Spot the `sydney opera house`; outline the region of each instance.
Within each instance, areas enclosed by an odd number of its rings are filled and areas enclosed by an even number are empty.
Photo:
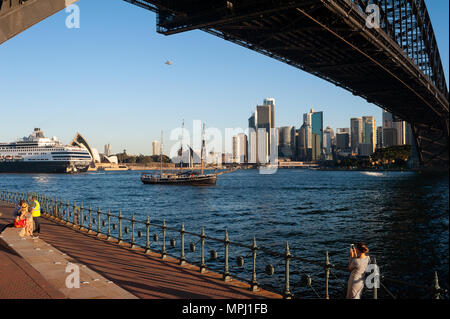
[[[90,154],[92,158],[93,162],[92,162],[91,166],[94,167],[98,164],[102,164],[100,163],[107,164],[116,165],[118,164],[118,160],[117,156],[110,156],[110,154],[100,154],[96,148],[92,148],[84,137],[79,133],[78,133],[69,145],[71,146],[83,148],[87,150]]]

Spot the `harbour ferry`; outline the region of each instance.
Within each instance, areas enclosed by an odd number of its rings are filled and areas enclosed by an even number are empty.
[[[32,134],[15,142],[9,143],[0,143],[0,173],[73,173],[86,172],[92,161],[92,157],[87,149],[75,146],[63,145],[56,137],[50,138],[45,137],[43,132],[40,128],[35,128]]]
[[[160,153],[160,171],[159,175],[155,174],[142,174],[141,181],[145,184],[157,184],[180,185],[207,186],[216,185],[218,174],[204,174],[204,162],[205,140],[204,136],[205,134],[205,127],[203,124],[203,132],[201,156],[201,168],[200,172],[190,171],[183,171],[183,163],[182,158],[183,150],[184,120],[183,122],[183,129],[181,147],[180,152],[181,156],[180,167],[180,171],[177,173],[167,173],[163,172],[163,133],[161,134]]]

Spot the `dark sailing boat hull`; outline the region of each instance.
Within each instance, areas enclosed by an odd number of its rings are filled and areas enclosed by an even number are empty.
[[[172,178],[146,177],[142,177],[141,180],[144,184],[152,184],[173,185],[182,185],[203,186],[207,186],[216,185],[217,179],[217,175],[208,175],[206,176],[180,177]]]

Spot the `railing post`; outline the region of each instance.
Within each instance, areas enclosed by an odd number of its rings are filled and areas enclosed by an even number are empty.
[[[258,248],[256,242],[256,238],[255,235],[253,239],[252,250],[252,277],[250,290],[254,292],[259,290],[256,274],[256,262],[257,252]]]
[[[97,211],[97,235],[95,236],[100,237],[101,233],[101,211],[100,206]]]
[[[84,214],[83,210],[84,210],[83,202],[81,202],[80,209],[80,229],[83,229],[84,227]]]
[[[286,242],[285,256],[285,283],[284,298],[287,299],[292,299],[293,296],[292,295],[290,291],[290,260],[292,256],[290,252],[289,244],[290,243]]]
[[[165,220],[163,218],[162,232],[163,230],[163,239],[162,246],[161,257],[162,259],[166,259],[167,258],[166,245],[166,230],[167,228]]]
[[[66,215],[65,213],[66,218],[65,220],[67,224],[69,221],[69,201],[66,201]]]
[[[377,284],[379,280],[379,275],[376,275],[374,279],[373,294],[373,299],[378,299],[378,291]],[[377,268],[377,264],[376,257],[374,257],[373,260],[374,269],[378,274]]]
[[[120,209],[119,212],[119,217],[118,215],[119,223],[119,235],[118,242],[119,244],[123,243],[122,225],[122,213]]]
[[[107,214],[108,222],[107,239],[108,240],[112,239],[111,238],[111,211],[109,208]]]
[[[73,211],[72,222],[72,226],[75,226],[75,221],[76,209],[76,205],[74,200],[73,205]]]
[[[329,285],[330,267],[329,254],[327,250],[326,252],[325,261],[325,299],[329,299]]]
[[[146,228],[146,245],[145,254],[149,254],[151,252],[150,247],[150,219],[149,215],[147,215],[146,224],[145,222]]]
[[[179,264],[181,265],[185,265],[186,263],[185,253],[184,248],[184,243],[185,231],[184,222],[182,222],[181,227],[180,233],[181,239],[181,247],[180,260]]]
[[[93,231],[92,230],[92,207],[90,204],[89,207],[88,211],[89,217],[89,223],[88,228],[89,226],[89,232]]]
[[[229,246],[230,242],[229,239],[228,232],[229,231],[225,230],[224,247],[225,252],[224,255],[225,260],[224,261],[224,267],[223,280],[227,282],[227,281],[231,281],[231,276],[229,272]]]
[[[136,245],[135,240],[135,222],[134,211],[132,214],[131,224],[132,222],[132,232],[131,245],[131,249],[135,248]]]
[[[201,239],[201,258],[200,273],[204,273],[206,272],[205,257],[205,232],[204,227],[202,227],[200,239]]]
[[[439,280],[437,271],[436,270],[434,275],[433,290],[433,299],[440,299],[440,289],[441,289],[439,285]]]

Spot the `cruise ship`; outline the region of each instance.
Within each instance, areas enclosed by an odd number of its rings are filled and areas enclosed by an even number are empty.
[[[0,143],[0,173],[73,173],[86,172],[92,161],[92,157],[87,148],[70,145],[63,145],[56,137],[50,138],[46,138],[42,130],[36,127],[33,133],[29,136],[12,143]]]

